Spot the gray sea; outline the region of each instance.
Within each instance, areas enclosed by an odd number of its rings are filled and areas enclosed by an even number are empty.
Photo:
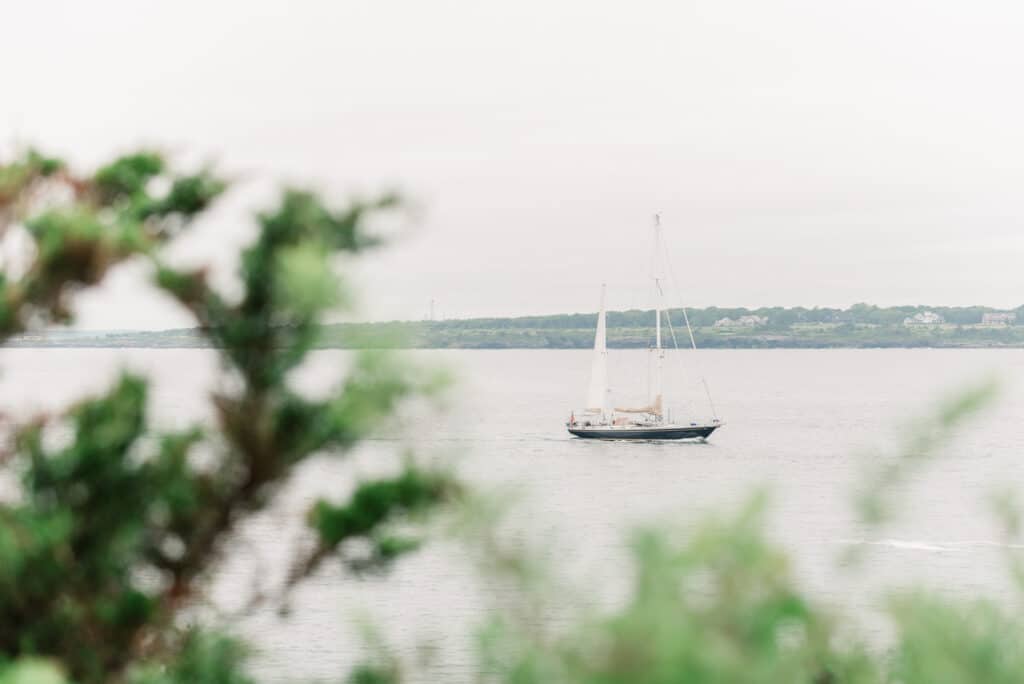
[[[885,623],[877,614],[888,589],[925,586],[947,595],[1009,596],[1005,557],[1010,550],[990,509],[993,492],[1010,488],[1024,496],[1024,350],[719,350],[680,353],[669,362],[665,389],[677,417],[710,413],[700,378],[707,379],[723,427],[706,443],[594,442],[570,438],[563,425],[571,409],[584,401],[590,364],[589,351],[423,351],[407,353],[417,364],[448,367],[458,379],[442,408],[416,406],[345,459],[318,458],[298,472],[270,511],[241,530],[211,592],[214,616],[255,641],[258,667],[268,680],[339,679],[345,668],[366,653],[365,625],[377,624],[383,637],[412,658],[432,652],[434,678],[463,679],[473,667],[472,635],[500,587],[480,578],[461,543],[447,538],[431,544],[383,577],[355,578],[331,565],[298,591],[286,617],[268,609],[240,617],[236,611],[251,590],[272,585],[301,536],[302,517],[317,496],[342,497],[356,479],[387,471],[404,448],[448,463],[483,492],[498,492],[509,501],[503,531],[508,540],[552,560],[595,605],[613,605],[628,587],[630,570],[626,539],[631,528],[655,521],[684,528],[713,511],[731,511],[759,487],[770,493],[769,534],[792,553],[794,571],[819,600],[851,615],[869,633],[884,639]],[[55,408],[83,394],[103,389],[120,367],[145,373],[153,378],[152,421],[173,428],[210,418],[203,395],[226,381],[211,350],[8,349],[0,351],[0,408],[18,416]],[[866,470],[906,439],[913,418],[930,412],[941,398],[991,376],[1003,387],[994,404],[968,423],[930,460],[914,470],[895,519],[881,529],[862,529],[851,510],[852,491]],[[611,351],[609,362],[615,404],[644,401],[649,378],[646,351]],[[344,352],[319,352],[294,377],[295,388],[316,395],[342,378],[350,356]],[[836,560],[852,547],[866,552],[856,573],[841,569]]]

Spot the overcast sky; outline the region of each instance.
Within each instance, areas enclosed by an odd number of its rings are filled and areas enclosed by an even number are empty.
[[[1024,3],[937,0],[621,2],[534,0],[247,2],[39,1],[8,6],[0,43],[0,138],[30,140],[86,164],[139,143],[158,143],[189,158],[213,158],[239,177],[241,188],[182,249],[221,260],[246,238],[244,207],[260,200],[274,179],[312,184],[340,201],[353,193],[398,187],[418,203],[416,231],[362,268],[368,318],[422,318],[432,297],[443,316],[501,315],[595,310],[600,282],[607,281],[611,307],[646,306],[650,215],[659,210],[687,305],[848,305],[855,302],[1016,305],[1024,303]],[[140,275],[129,268],[80,305],[83,327],[156,328],[187,324],[186,317],[139,286]]]

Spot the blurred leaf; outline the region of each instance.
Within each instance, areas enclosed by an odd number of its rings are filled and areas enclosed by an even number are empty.
[[[324,251],[312,245],[305,244],[282,250],[279,259],[278,272],[281,279],[281,297],[300,318],[313,317],[334,307],[342,301],[338,280]]]
[[[57,666],[49,661],[34,659],[22,659],[9,666],[0,666],[0,684],[67,684],[67,681]]]
[[[877,455],[855,493],[855,508],[862,522],[869,526],[878,526],[891,518],[898,504],[898,490],[907,480],[910,474],[926,460],[933,457],[952,438],[963,423],[990,405],[998,394],[999,385],[993,378],[967,388],[942,400],[932,413],[903,429],[903,442],[897,452],[891,455]]]
[[[334,505],[322,500],[315,505],[311,513],[311,523],[318,532],[322,543],[328,547],[335,547],[347,539],[369,536],[383,525],[398,517],[425,511],[450,499],[457,490],[457,483],[450,477],[443,474],[424,471],[410,465],[398,476],[364,482],[359,485],[346,504]],[[394,551],[407,546],[408,542],[383,541],[384,548]]]
[[[150,180],[165,170],[164,158],[159,153],[148,151],[126,155],[99,169],[95,175],[96,186],[104,203],[110,203],[120,199],[125,199],[142,194]]]
[[[356,667],[346,680],[347,684],[398,684],[401,680],[394,672],[388,669],[370,665],[361,665]]]
[[[990,602],[983,601],[951,602],[919,592],[895,597],[890,601],[890,610],[897,627],[897,643],[894,655],[892,679],[909,684],[985,682],[991,684],[1019,682],[1024,671],[1024,625],[1018,616],[1012,616]]]
[[[127,684],[251,684],[254,680],[244,671],[248,652],[239,641],[217,634],[193,632],[186,636],[185,642],[177,658],[169,664],[144,666],[139,668],[129,676]]]

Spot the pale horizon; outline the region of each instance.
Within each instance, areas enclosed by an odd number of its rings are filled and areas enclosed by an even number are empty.
[[[231,251],[249,235],[247,209],[265,205],[279,183],[310,184],[340,205],[348,196],[398,188],[415,204],[412,230],[358,267],[352,277],[366,296],[353,317],[374,320],[422,319],[432,297],[446,317],[519,316],[595,310],[600,282],[610,283],[609,308],[644,307],[650,216],[660,211],[685,305],[710,305],[844,307],[861,300],[883,306],[919,302],[1016,308],[1024,299],[1022,205],[1024,93],[1013,87],[1024,67],[1018,44],[1024,8],[1014,3],[864,2],[838,9],[813,2],[567,3],[423,3],[391,0],[375,3],[222,3],[42,2],[18,7],[19,27],[0,44],[0,61],[20,66],[6,76],[0,140],[31,142],[86,167],[140,144],[157,145],[188,161],[214,160],[240,183],[178,252],[211,258],[229,284]],[[141,283],[140,269],[129,266],[114,272],[103,289],[80,299],[79,327],[155,329],[190,326],[188,315]]]

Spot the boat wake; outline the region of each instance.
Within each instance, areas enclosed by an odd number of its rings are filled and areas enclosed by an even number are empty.
[[[877,540],[857,539],[838,540],[833,543],[849,546],[879,546],[902,550],[935,553],[953,553],[969,551],[980,548],[1005,549],[1024,549],[1024,544],[1000,542],[991,540],[937,541],[886,539]]]

